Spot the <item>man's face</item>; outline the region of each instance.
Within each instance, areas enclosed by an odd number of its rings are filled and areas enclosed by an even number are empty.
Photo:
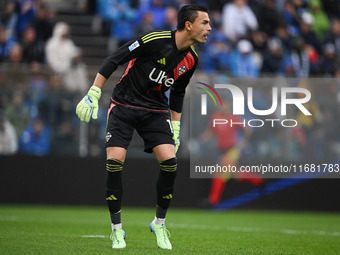
[[[193,23],[191,23],[192,26],[191,30],[192,38],[198,43],[206,43],[207,39],[208,36],[211,30],[210,21],[208,14],[205,12],[198,11],[198,16]]]

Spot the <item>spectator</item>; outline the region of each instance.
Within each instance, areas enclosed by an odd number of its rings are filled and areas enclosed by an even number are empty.
[[[19,91],[16,91],[18,92],[15,92],[12,99],[12,103],[8,106],[6,107],[5,111],[5,115],[9,121],[11,123],[12,123],[15,129],[18,139],[21,135],[24,129],[29,123],[30,119],[30,115],[28,107],[25,105],[23,92]]]
[[[49,109],[50,105],[48,101],[49,100],[47,97],[46,92],[48,85],[47,79],[41,69],[41,66],[37,65],[32,68],[30,74],[29,81],[30,94],[28,98],[28,102],[30,107],[31,113],[31,118],[35,118],[38,115],[42,117],[45,121],[49,120]]]
[[[25,29],[26,29],[33,19],[35,15],[36,8],[38,0],[21,0],[19,3],[19,14],[17,26],[17,34],[18,38],[20,38]]]
[[[63,120],[56,131],[55,134],[52,139],[52,152],[54,155],[67,156],[77,155],[78,151],[78,144],[77,137],[74,135],[76,131],[74,129],[70,120]]]
[[[164,29],[165,25],[166,17],[166,8],[164,4],[163,0],[152,0],[152,4],[150,10],[153,14],[154,19],[153,20],[153,27],[157,30],[159,30]]]
[[[327,34],[325,37],[324,43],[332,43],[335,47],[336,52],[337,56],[340,56],[340,20],[338,19],[334,19],[331,24],[331,29]]]
[[[279,74],[283,74],[284,70],[285,57],[280,40],[279,40],[275,38],[271,38],[268,43],[268,47],[264,55],[264,58],[262,66],[261,72],[268,73]]]
[[[41,101],[39,109],[39,113],[43,112],[45,115],[45,119],[48,119],[48,123],[59,127],[61,125],[62,121],[66,119],[70,119],[70,117],[74,117],[73,113],[74,103],[75,97],[73,93],[64,92],[66,91],[62,87],[61,80],[59,76],[55,75],[51,75],[45,97],[46,97],[44,101]]]
[[[137,35],[141,35],[154,30],[152,23],[153,23],[153,16],[152,12],[148,12],[146,13],[145,13],[142,19],[141,24],[137,26],[136,33]]]
[[[15,154],[17,151],[18,147],[17,140],[17,136],[14,128],[12,124],[6,119],[2,110],[0,110],[0,155],[8,155]]]
[[[23,62],[31,64],[42,64],[43,62],[43,55],[44,49],[39,46],[36,36],[36,32],[34,28],[32,27],[27,27],[23,34],[22,42],[23,58]]]
[[[11,37],[16,35],[16,29],[19,15],[18,11],[19,7],[19,5],[18,1],[8,1],[3,9],[2,10],[3,6],[1,6],[0,11],[0,27],[6,27],[6,33],[8,37]],[[1,4],[5,4],[2,0]]]
[[[5,27],[1,27],[0,30],[0,62],[4,62],[9,60],[9,54],[13,46],[15,45],[16,41],[13,37],[9,37],[6,31],[6,29]]]
[[[262,6],[259,11],[259,14],[257,15],[259,23],[259,30],[263,31],[264,32],[270,37],[274,36],[275,32],[277,28],[282,22],[283,18],[281,13],[275,9],[275,1],[273,0],[265,0],[263,5]]]
[[[69,38],[70,34],[70,29],[68,25],[64,22],[60,22],[56,24],[54,30],[53,35],[47,42],[46,48],[47,62],[55,73],[64,73],[71,68],[74,57],[75,59],[79,54],[79,49],[74,45],[73,41]]]
[[[178,12],[176,8],[174,7],[167,7],[166,9],[165,18],[165,22],[164,29],[169,30],[176,30],[177,28],[177,18]]]
[[[237,49],[232,53],[231,52],[230,61],[230,70],[233,76],[239,78],[253,78],[258,77],[259,73],[259,69],[257,65],[256,64],[253,54],[253,47],[249,41],[245,40],[240,40],[237,45]]]
[[[327,14],[327,15],[330,19],[339,18],[340,16],[340,5],[338,0],[322,0],[322,2],[324,9]]]
[[[22,56],[22,47],[20,44],[16,43],[17,44],[14,44],[10,51],[9,56],[9,62],[11,71],[16,70],[22,69],[22,65],[23,61]]]
[[[293,47],[293,43],[294,39],[289,33],[286,25],[284,24],[283,24],[279,26],[276,31],[276,36],[281,42],[283,50],[285,54],[290,54],[291,50]]]
[[[256,31],[252,31],[250,35],[250,40],[254,48],[254,51],[260,54],[260,55],[264,55],[263,54],[266,48],[266,43],[268,38],[267,34],[259,30],[254,30]]]
[[[268,37],[266,33],[262,32],[263,31],[255,30],[257,31],[252,31],[250,35],[250,42],[252,43],[253,49],[253,55],[256,65],[260,67],[262,66],[263,58],[263,56],[267,47],[267,41]]]
[[[297,13],[299,14],[297,15],[300,15],[305,12],[306,12],[307,4],[308,0],[287,0],[290,1],[293,3],[294,7],[295,8]]]
[[[334,76],[336,72],[337,66],[340,66],[339,64],[340,64],[337,58],[335,50],[335,46],[331,43],[327,43],[329,44],[324,45],[323,49],[324,55],[323,53],[322,59],[320,65],[321,73],[328,76]]]
[[[299,31],[299,15],[296,10],[295,5],[289,0],[284,3],[283,16],[285,21],[287,25],[288,33],[292,35],[293,36],[298,35]]]
[[[47,156],[50,152],[50,130],[46,125],[41,118],[37,117],[32,122],[24,131],[20,138],[19,145],[19,151],[24,154],[39,156]]]
[[[47,62],[51,69],[56,73],[61,76],[63,81],[63,85],[71,92],[78,91],[83,91],[88,88],[88,84],[87,80],[85,67],[81,61],[81,52],[79,48],[75,46],[74,42],[69,38],[70,34],[70,28],[66,23],[62,22],[58,22],[55,27],[53,32],[53,36],[47,41],[46,48],[46,56]]]
[[[28,71],[27,67],[24,63],[23,65],[22,54],[22,49],[21,45],[16,43],[17,44],[14,44],[9,53],[9,60],[1,65],[0,66],[0,70],[1,70],[0,74],[6,76],[5,78],[6,82],[4,85],[12,89],[19,89],[23,87],[24,87],[24,83],[27,78]],[[4,78],[0,78],[1,81]]]
[[[35,28],[37,39],[39,46],[44,48],[47,41],[52,35],[53,31],[54,24],[51,20],[51,16],[53,16],[53,12],[49,11],[45,5],[41,4],[40,4],[37,11],[36,16],[34,17],[32,21],[31,26]]]
[[[296,38],[294,43],[294,47],[290,55],[289,61],[288,62],[286,66],[286,68],[291,67],[293,72],[294,72],[295,77],[304,78],[309,77],[310,71],[310,65],[311,65],[308,52],[308,47],[304,41],[301,37],[297,37],[299,38]]]
[[[229,68],[230,63],[229,58],[229,50],[230,48],[226,41],[226,39],[223,34],[215,34],[215,37],[212,43],[207,47],[205,47],[205,51],[202,55],[201,67],[207,72],[223,71],[227,71]]]
[[[109,50],[112,51],[121,46],[134,37],[136,16],[136,11],[131,6],[130,0],[116,0],[112,3],[115,11],[112,13],[111,30],[110,34],[111,38]],[[153,15],[154,16],[154,12]]]
[[[253,12],[249,7],[246,0],[235,0],[232,2],[227,4],[223,7],[222,16],[222,23],[223,29],[225,34],[228,39],[235,43],[241,38],[247,36],[249,30],[256,30],[258,27],[258,23],[256,18]]]
[[[320,54],[322,52],[321,47],[321,45],[314,30],[313,29],[314,19],[312,15],[310,13],[306,12],[302,14],[302,20],[300,26],[300,33],[306,44],[310,45],[311,46]]]
[[[328,31],[330,27],[330,23],[328,18],[326,14],[323,10],[322,8],[322,4],[320,0],[310,0],[309,3],[309,10],[314,20],[313,25],[313,29],[317,35],[318,38],[321,42],[324,38],[325,32],[327,32]]]
[[[224,5],[227,2],[224,0],[215,0],[213,1],[207,1],[207,5],[209,10],[210,10],[210,12],[218,11],[222,10]]]
[[[96,3],[97,14],[105,21],[108,22],[112,22],[123,16],[130,16],[134,14],[130,12],[131,8],[131,4],[129,0],[112,0],[114,1],[108,0],[97,0]]]

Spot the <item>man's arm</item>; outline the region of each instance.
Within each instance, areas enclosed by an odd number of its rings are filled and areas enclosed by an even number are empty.
[[[182,113],[177,112],[173,110],[170,110],[171,118],[172,121],[180,121],[181,119],[181,117]]]
[[[174,113],[175,117],[177,112],[179,115],[182,111],[186,88],[188,85],[197,65],[198,64],[196,64],[193,69],[190,70],[181,77],[176,80],[175,84],[171,87],[170,94],[170,110],[176,112]]]
[[[172,89],[170,92],[170,104],[171,124],[173,133],[173,137],[175,144],[175,152],[176,154],[180,144],[180,127],[181,113],[183,105],[183,101],[185,93],[185,89],[189,82],[190,78],[192,74],[191,74],[187,80],[183,83],[182,82],[182,86],[178,86],[177,89]]]
[[[183,75],[183,76],[178,78],[173,87],[171,87],[170,96],[170,105],[171,123],[174,135],[173,138],[175,142],[175,153],[176,151],[176,154],[180,144],[180,126],[181,114],[183,106],[183,102],[186,88],[189,83],[192,76],[197,66],[197,64],[198,58],[195,63],[190,70]],[[192,53],[195,54],[197,53]]]
[[[95,86],[101,89],[102,89],[102,88],[104,85],[107,79],[101,74],[99,73],[98,72],[93,83],[93,86]]]
[[[81,121],[89,122],[92,115],[92,119],[97,119],[98,109],[98,101],[101,96],[101,90],[104,85],[106,81],[117,68],[118,66],[131,60],[141,55],[143,51],[141,50],[142,46],[142,42],[138,40],[133,40],[124,45],[111,55],[105,59],[96,76],[94,81],[87,94],[78,104],[76,109],[76,113]]]

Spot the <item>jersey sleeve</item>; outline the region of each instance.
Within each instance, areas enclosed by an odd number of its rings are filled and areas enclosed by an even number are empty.
[[[174,84],[171,89],[170,94],[170,109],[180,113],[182,112],[183,104],[185,93],[186,88],[189,83],[192,76],[194,72],[195,68],[191,69],[186,75],[178,79]]]
[[[112,54],[105,59],[98,72],[102,75],[107,79],[111,76],[111,75],[118,67],[118,66],[123,64],[139,56],[144,52],[145,54],[144,44],[141,38],[137,38],[128,42],[124,45],[122,46]]]

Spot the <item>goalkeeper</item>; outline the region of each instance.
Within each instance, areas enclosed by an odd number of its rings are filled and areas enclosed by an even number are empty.
[[[149,33],[132,40],[105,59],[88,93],[77,106],[76,112],[81,121],[89,122],[91,117],[96,119],[98,111],[98,101],[101,95],[101,89],[105,82],[120,64],[129,63],[113,92],[108,112],[106,136],[107,168],[106,187],[106,198],[112,222],[112,248],[117,249],[126,247],[125,234],[122,228],[121,217],[121,207],[123,192],[122,172],[127,149],[135,129],[143,139],[145,152],[154,153],[159,163],[160,170],[156,186],[157,197],[155,218],[150,225],[150,229],[156,236],[158,246],[163,249],[172,249],[165,223],[166,214],[173,196],[174,183],[177,170],[177,163],[176,154],[179,144],[180,122],[185,90],[197,66],[198,58],[193,46],[194,43],[206,43],[207,37],[211,29],[209,17],[205,7],[197,5],[187,5],[182,7],[178,14],[178,23],[176,31],[161,31]],[[165,92],[170,89],[170,97],[169,104]],[[135,169],[139,171],[145,171],[148,169]]]

